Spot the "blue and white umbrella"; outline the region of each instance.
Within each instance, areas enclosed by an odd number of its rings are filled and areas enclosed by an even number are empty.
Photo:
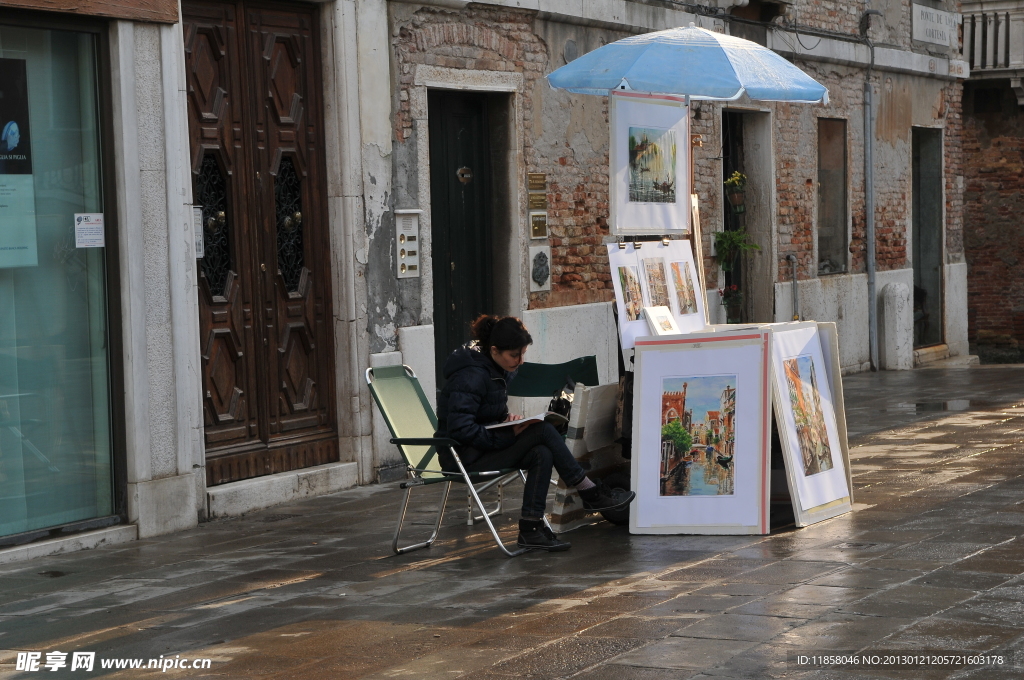
[[[696,100],[731,101],[746,95],[752,100],[828,104],[828,93],[825,87],[779,55],[751,41],[706,30],[691,23],[689,27],[665,30],[627,38],[600,47],[556,70],[547,76],[552,87],[582,94],[606,95],[613,90],[630,90],[644,93],[687,96]]]

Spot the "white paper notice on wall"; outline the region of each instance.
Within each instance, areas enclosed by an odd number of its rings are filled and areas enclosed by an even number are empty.
[[[205,244],[203,222],[203,207],[193,206],[193,223],[195,247],[196,254],[195,255],[196,259],[203,259],[205,255]]]
[[[104,217],[102,213],[77,213],[74,215],[75,223],[75,238],[76,248],[100,248],[105,247],[104,226]]]

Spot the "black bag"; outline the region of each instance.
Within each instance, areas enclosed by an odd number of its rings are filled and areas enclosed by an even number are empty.
[[[557,431],[563,436],[567,434],[568,430],[568,421],[570,416],[572,404],[571,397],[575,390],[575,383],[570,376],[567,376],[567,381],[565,386],[555,391],[551,400],[547,410],[558,414],[565,418],[567,422],[554,424]],[[566,395],[567,391],[569,396]]]

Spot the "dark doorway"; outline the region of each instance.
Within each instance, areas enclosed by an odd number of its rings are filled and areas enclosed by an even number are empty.
[[[216,484],[338,461],[339,455],[334,399],[334,358],[330,320],[331,298],[321,93],[318,9],[312,5],[188,0],[182,5],[194,202],[201,205],[205,253],[199,264],[199,300],[207,485]]]
[[[944,200],[942,176],[942,130],[913,127],[912,140],[913,225],[912,230],[914,285],[913,298],[914,322],[914,347],[920,347],[941,344],[943,340],[943,216]]]
[[[743,121],[743,113],[724,110],[722,114],[722,151],[723,183],[736,172],[746,175],[744,154]],[[745,205],[734,206],[727,199],[723,213],[723,227],[725,231],[745,231]],[[742,272],[738,257],[732,262],[718,262],[725,273],[725,286],[738,285],[742,290]]]
[[[492,250],[493,220],[491,193],[491,168],[488,96],[483,94],[433,90],[428,93],[430,153],[431,223],[435,344],[438,387],[443,384],[441,366],[450,352],[469,340],[470,323],[478,314],[493,312]]]

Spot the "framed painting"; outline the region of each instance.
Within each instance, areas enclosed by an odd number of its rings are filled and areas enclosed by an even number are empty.
[[[780,435],[797,526],[805,526],[852,510],[852,501],[849,489],[848,460],[839,435],[832,386],[834,368],[826,364],[817,322],[798,322],[772,325],[773,343],[772,355],[774,408]]]
[[[621,249],[618,244],[608,244],[609,263],[616,302],[621,347],[626,365],[629,366],[628,351],[632,349],[636,338],[650,334],[649,327],[643,316],[643,307],[648,306],[641,286],[642,271],[638,262],[637,253],[632,243],[626,243]]]
[[[817,322],[820,342],[831,391],[833,408],[836,418],[837,431],[845,465],[848,488],[851,506],[854,501],[854,492],[850,462],[847,424],[845,414],[845,398],[843,389],[839,349],[837,324],[833,322]]]
[[[650,333],[657,336],[676,335],[680,333],[674,317],[670,309],[666,306],[649,306],[644,308],[644,314],[649,326]]]
[[[610,157],[611,179],[611,234],[686,234],[689,230],[690,208],[690,145],[688,108],[685,97],[654,97],[637,93],[613,92],[610,97],[611,141]]]
[[[707,333],[637,339],[635,369],[632,484],[637,496],[630,508],[630,532],[638,534],[768,534],[768,493],[770,446],[770,358],[772,335],[768,329],[749,329],[741,332]]]

